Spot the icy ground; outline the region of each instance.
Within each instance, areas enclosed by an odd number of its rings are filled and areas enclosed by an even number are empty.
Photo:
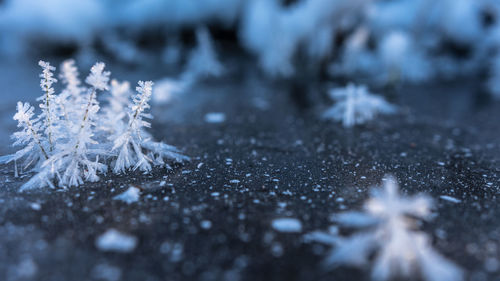
[[[153,135],[184,150],[194,160],[169,171],[156,169],[151,176],[134,173],[124,176],[109,176],[102,181],[67,190],[43,190],[21,193],[16,190],[26,178],[14,178],[13,165],[0,167],[0,280],[305,280],[368,280],[370,271],[340,267],[327,272],[320,267],[330,247],[304,239],[305,234],[318,230],[327,231],[334,223],[331,218],[332,213],[359,209],[368,195],[368,187],[379,183],[385,174],[392,173],[399,181],[403,193],[426,192],[437,201],[436,218],[422,227],[432,237],[435,249],[467,271],[467,280],[500,280],[500,231],[499,176],[500,104],[482,93],[475,79],[415,86],[401,86],[375,90],[403,109],[399,115],[380,118],[366,125],[344,130],[341,124],[320,121],[320,115],[331,103],[326,95],[328,84],[308,78],[271,83],[265,80],[254,70],[231,64],[227,70],[232,74],[220,80],[198,84],[166,105],[153,105]],[[31,101],[39,95],[36,63],[30,62],[26,66],[0,63],[2,102],[0,106],[0,153],[12,152],[8,135],[16,128],[12,117],[17,99]],[[120,77],[134,82],[140,79],[162,79],[168,71],[151,67],[127,69],[109,63],[109,68]],[[132,185],[140,190],[138,201],[129,203],[112,199],[128,190]],[[225,118],[219,122],[207,122],[206,115],[214,112],[224,114]],[[111,246],[100,243],[109,231],[114,234]]]

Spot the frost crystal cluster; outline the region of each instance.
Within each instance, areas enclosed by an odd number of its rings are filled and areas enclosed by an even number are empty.
[[[371,120],[378,114],[392,114],[396,112],[396,107],[385,101],[383,97],[369,93],[365,86],[355,86],[354,84],[350,84],[344,88],[335,88],[330,91],[329,94],[332,100],[336,102],[332,107],[323,113],[323,118],[341,122],[344,127],[353,127],[354,125],[363,124]]]
[[[55,68],[46,62],[39,61],[42,71],[40,84],[43,94],[39,99],[41,113],[35,116],[35,108],[27,103],[17,102],[17,112],[14,116],[20,130],[12,135],[15,145],[23,148],[13,154],[0,157],[0,164],[15,162],[17,171],[17,161],[22,160],[22,171],[35,172],[34,176],[22,186],[21,190],[46,186],[55,187],[77,186],[87,181],[95,182],[108,171],[108,166],[116,174],[138,169],[144,172],[150,172],[153,166],[169,166],[164,160],[171,159],[180,162],[189,158],[180,154],[176,148],[161,142],[156,142],[146,130],[152,126],[145,120],[153,118],[148,112],[153,83],[139,81],[136,95],[131,97],[132,93],[128,82],[119,82],[113,79],[109,85],[110,72],[104,70],[105,63],[95,63],[85,81],[88,86],[83,86],[73,60],[68,60],[62,63],[60,77],[65,88],[56,96],[53,86],[57,81],[54,77]],[[108,101],[105,107],[101,110],[97,95],[108,94]]]
[[[389,177],[386,181],[382,190],[374,190],[372,197],[364,205],[365,212],[348,212],[337,215],[334,219],[342,226],[357,229],[366,229],[347,237],[343,237],[336,234],[326,234],[318,232],[307,235],[310,239],[335,245],[335,247],[324,263],[328,266],[348,265],[353,266],[363,266],[370,262],[370,258],[374,255],[371,275],[373,280],[388,280],[395,277],[403,277],[408,278],[419,274],[422,279],[430,281],[457,281],[462,280],[462,271],[455,265],[443,257],[432,248],[430,239],[425,233],[418,231],[418,219],[425,220],[430,219],[432,202],[429,198],[419,195],[409,198],[401,197],[398,193],[399,188],[394,179]]]

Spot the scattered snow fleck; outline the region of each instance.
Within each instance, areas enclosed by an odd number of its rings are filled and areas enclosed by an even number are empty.
[[[205,163],[201,162],[197,165],[197,169],[200,169],[204,164]]]
[[[122,233],[114,229],[109,229],[103,234],[99,236],[96,240],[96,246],[99,250],[104,251],[109,251],[125,253],[130,252],[134,250],[137,244],[137,238],[131,235]]]
[[[301,232],[302,230],[302,224],[298,219],[292,218],[281,218],[277,219],[272,220],[272,227],[277,231],[281,232],[290,233]]]
[[[462,201],[458,199],[447,195],[441,195],[440,197],[441,199],[455,203],[459,203]]]
[[[208,220],[203,220],[203,222],[202,220],[200,224],[201,228],[202,228],[206,230],[210,229],[212,226],[212,222]]]
[[[37,211],[41,210],[41,205],[38,203],[31,203],[30,206],[32,209]]]
[[[211,113],[207,113],[204,118],[205,122],[210,123],[221,123],[225,122],[226,118],[226,116],[224,113],[218,112],[209,112]]]
[[[166,181],[161,181],[159,184],[160,187],[162,187],[166,185]]]
[[[231,182],[229,183],[235,184],[240,183],[240,180],[234,179],[229,181]]]
[[[124,192],[118,195],[113,198],[115,200],[119,200],[124,202],[128,204],[130,204],[138,201],[140,196],[140,189],[139,189],[135,187],[131,186]]]
[[[212,195],[210,196],[217,197],[221,194],[218,192],[214,192],[210,194]]]

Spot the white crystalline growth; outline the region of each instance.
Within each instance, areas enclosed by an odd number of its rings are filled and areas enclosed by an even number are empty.
[[[364,203],[364,212],[348,212],[339,214],[335,218],[336,222],[343,226],[360,229],[365,229],[347,237],[343,237],[336,234],[326,234],[322,235],[315,233],[306,237],[311,240],[334,245],[334,248],[325,261],[325,265],[330,267],[339,265],[364,266],[370,263],[370,257],[375,254],[372,264],[371,276],[373,280],[388,280],[395,277],[401,277],[408,278],[419,274],[423,280],[434,281],[458,281],[463,279],[462,271],[454,264],[443,257],[432,248],[430,239],[425,233],[418,231],[417,219],[425,220],[430,218],[432,202],[429,198],[421,195],[410,197],[401,197],[398,193],[399,187],[393,178],[388,177],[382,190],[374,190],[372,197]]]
[[[190,55],[186,70],[183,76],[182,80],[187,81],[192,81],[200,78],[211,77],[218,77],[222,75],[224,70],[223,66],[218,59],[214,48],[212,39],[208,31],[205,27],[201,27],[196,30],[196,36],[198,45],[196,49],[192,51]]]
[[[138,201],[140,197],[140,189],[135,187],[131,186],[124,192],[118,195],[113,198],[115,200],[119,200],[124,202],[128,204],[130,204]]]
[[[346,88],[335,88],[330,91],[329,94],[332,100],[336,102],[332,107],[323,113],[323,118],[332,120],[342,122],[343,126],[347,128],[352,127],[356,125],[363,124],[373,119],[376,115],[383,114],[394,114],[397,110],[397,107],[387,102],[383,97],[369,93],[365,86],[357,86],[353,84],[349,84]]]
[[[19,188],[25,190],[47,186],[64,188],[81,185],[86,181],[95,182],[108,171],[108,165],[114,166],[114,173],[122,173],[132,167],[148,173],[153,165],[171,167],[163,160],[174,159],[178,161],[190,159],[180,154],[175,147],[154,140],[146,130],[151,124],[145,120],[153,117],[145,111],[150,108],[149,103],[152,91],[152,82],[139,82],[138,94],[132,98],[129,83],[112,80],[109,87],[110,71],[104,71],[105,63],[97,63],[91,68],[91,72],[85,81],[88,85],[84,87],[78,77],[78,71],[72,59],[62,63],[60,76],[65,88],[57,95],[52,84],[57,82],[53,74],[54,68],[48,63],[42,61],[38,64],[42,67],[41,84],[43,95],[39,98],[41,111],[37,116],[34,107],[27,103],[19,102],[14,118],[18,123],[19,130],[12,135],[14,141],[13,145],[23,147],[15,153],[0,157],[0,164],[15,163],[15,174],[18,174],[17,164],[20,160],[22,164],[21,173],[30,172],[37,173]],[[108,91],[110,96],[102,111],[97,95]]]
[[[138,94],[133,97],[133,102],[129,108],[128,117],[128,124],[125,129],[114,141],[114,145],[112,149],[117,155],[113,170],[116,174],[124,172],[131,168],[134,170],[138,169],[145,172],[150,172],[153,166],[164,165],[164,159],[174,159],[179,162],[190,159],[180,154],[178,149],[174,147],[161,142],[156,142],[152,140],[150,135],[144,130],[152,125],[144,119],[152,119],[152,115],[145,112],[150,108],[149,103],[152,93],[153,82],[149,81],[139,81],[139,85],[136,89]]]
[[[46,144],[44,136],[42,134],[41,129],[40,118],[34,118],[34,107],[27,103],[17,102],[17,112],[12,119],[18,121],[18,127],[22,129],[11,136],[15,140],[13,144],[15,146],[24,146],[24,148],[10,155],[0,156],[0,164],[4,164],[24,158],[23,168],[26,169],[32,165],[39,168],[49,157],[46,148]]]
[[[137,242],[137,238],[131,235],[123,233],[114,229],[110,229],[101,235],[96,239],[95,244],[98,249],[102,251],[109,251],[123,253],[127,253],[132,251],[136,248]]]

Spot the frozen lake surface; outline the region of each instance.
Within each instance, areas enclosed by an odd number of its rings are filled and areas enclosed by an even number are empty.
[[[335,223],[330,219],[333,213],[360,208],[371,186],[379,185],[383,176],[389,172],[399,180],[403,194],[425,192],[436,200],[436,218],[421,228],[432,237],[434,246],[439,252],[465,269],[471,280],[495,280],[500,274],[500,232],[499,175],[500,103],[491,100],[474,80],[399,86],[373,90],[401,108],[401,114],[376,119],[367,125],[345,130],[340,124],[320,121],[318,117],[331,102],[325,97],[326,83],[305,78],[291,81],[269,82],[252,69],[246,70],[229,65],[232,74],[220,80],[199,83],[166,105],[153,105],[153,136],[179,148],[192,158],[192,162],[174,166],[172,170],[155,169],[151,176],[138,173],[105,177],[102,181],[64,190],[45,189],[22,193],[16,190],[27,178],[15,178],[12,165],[0,167],[0,280],[305,280],[368,280],[370,271],[342,267],[326,272],[320,266],[330,247],[304,239],[305,234],[319,230],[327,231]],[[12,67],[4,62],[0,66],[2,91],[6,91],[0,109],[0,153],[12,152],[8,135],[16,129],[11,117],[18,99],[33,102],[38,95],[37,64]],[[149,67],[128,69],[110,64],[114,77],[132,80],[164,78],[168,72]],[[141,191],[130,203],[112,199],[127,191],[132,185]],[[110,229],[115,230],[111,246],[95,243]],[[293,218],[292,225],[273,227],[275,219]],[[120,251],[105,251],[107,246]]]

